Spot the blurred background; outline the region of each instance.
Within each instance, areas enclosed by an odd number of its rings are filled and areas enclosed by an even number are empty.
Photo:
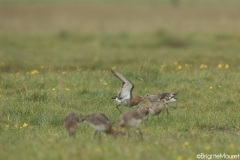
[[[240,58],[237,54],[239,50],[238,45],[240,41],[240,2],[237,0],[188,0],[134,0],[131,1],[125,0],[43,0],[39,1],[35,0],[0,0],[0,66],[2,72],[11,72],[26,71],[34,69],[46,67],[51,70],[68,69],[108,69],[113,67],[138,64],[141,62],[153,63],[157,65],[174,63],[176,61],[183,64],[190,63],[194,66],[198,67],[203,63],[207,63],[214,66],[221,62],[232,64],[238,64]]]
[[[180,31],[201,30],[215,31],[218,30],[226,30],[230,31],[234,30],[239,32],[240,28],[239,13],[240,2],[236,0],[217,0],[219,1],[211,0],[151,0],[147,1],[141,0],[134,0],[130,1],[126,0],[117,0],[113,1],[107,0],[45,0],[41,1],[33,0],[24,0],[20,1],[16,0],[1,0],[0,29],[3,31],[20,31],[24,32],[37,31],[46,31],[66,29],[75,29],[83,31],[91,31],[114,32],[120,31],[139,32],[157,30],[155,29],[164,28]]]

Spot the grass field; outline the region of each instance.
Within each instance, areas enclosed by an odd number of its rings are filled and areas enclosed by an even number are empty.
[[[237,155],[240,160],[240,108],[239,104],[240,82],[240,20],[239,1],[234,0],[224,1],[194,1],[189,0],[181,1],[179,6],[174,8],[169,1],[130,1],[112,2],[106,0],[94,1],[50,1],[10,1],[0,0],[0,159],[8,160],[23,159],[34,159],[38,160],[49,159],[54,160],[61,159],[65,160],[72,159],[110,159],[120,160],[124,159],[135,160],[155,159],[166,160],[192,160],[197,159],[197,154],[207,154],[209,159],[212,154],[225,154],[225,160],[230,155]],[[67,132],[63,126],[63,120],[66,114],[72,111],[82,114],[102,112],[112,120],[114,125],[119,113],[110,97],[117,93],[121,83],[111,74],[110,69],[114,69],[129,78],[135,86],[132,94],[137,95],[153,94],[166,91],[179,91],[178,102],[171,104],[177,108],[170,108],[170,115],[167,120],[165,109],[161,115],[161,124],[157,124],[157,117],[150,117],[148,127],[142,122],[141,127],[145,141],[140,141],[134,128],[131,139],[120,135],[115,141],[111,136],[102,134],[102,143],[92,138],[94,131],[87,124],[80,125],[75,139],[69,138]],[[127,107],[121,107],[121,111],[128,111]],[[208,159],[202,155],[201,159]]]

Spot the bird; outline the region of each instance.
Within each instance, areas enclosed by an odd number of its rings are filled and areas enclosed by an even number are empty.
[[[176,101],[177,100],[176,95],[177,97],[178,92],[162,92],[164,93],[155,94],[157,95],[152,95],[148,93],[145,95],[145,98],[149,99],[151,102],[157,101],[162,99],[166,99],[167,101],[167,103]]]
[[[168,106],[168,102],[169,103],[177,101],[177,97],[176,97],[178,93],[179,92],[162,92],[164,93],[155,94],[157,95],[152,95],[148,93],[144,96],[145,99],[149,99],[151,101],[149,102],[154,102],[159,101],[163,99],[165,99],[167,102],[165,106],[167,110],[167,118],[169,114]]]
[[[83,123],[86,123],[94,129],[95,131],[93,138],[95,139],[95,135],[96,136],[98,132],[99,134],[99,139],[101,142],[101,132],[105,132],[107,134],[112,134],[115,139],[117,135],[117,131],[116,129],[112,127],[112,122],[102,113],[93,113],[95,114],[84,115],[80,115],[82,124]]]
[[[79,124],[79,115],[77,113],[73,112],[72,112],[67,115],[66,116],[64,120],[64,125],[67,130],[68,130],[69,134],[70,137],[74,137],[76,136],[76,132]]]
[[[113,70],[111,70],[112,74],[118,78],[118,79],[122,81],[122,84],[120,90],[116,96],[112,97],[111,98],[115,100],[117,102],[117,106],[115,107],[120,111],[118,112],[122,113],[118,106],[122,106],[121,105],[131,108],[130,107],[138,105],[140,102],[144,100],[144,97],[138,95],[133,97],[132,92],[132,91],[134,87],[133,83],[129,80],[119,73]]]
[[[140,130],[139,126],[142,120],[148,116],[149,112],[149,107],[141,106],[140,106],[136,109],[132,110],[122,113],[117,120],[117,126],[122,127],[126,127],[124,128],[128,129],[132,127],[138,128],[137,129],[141,140],[143,140],[143,135],[141,129]],[[128,133],[128,137],[130,137],[129,131]]]
[[[162,111],[165,105],[167,105],[167,100],[165,99],[161,99],[160,101],[150,102],[149,109],[149,115],[154,115],[158,116],[158,123],[160,123],[160,114]],[[148,121],[148,118],[147,119]]]

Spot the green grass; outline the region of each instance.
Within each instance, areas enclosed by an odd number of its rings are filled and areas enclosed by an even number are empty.
[[[240,34],[239,30],[230,30],[234,26],[229,24],[227,29],[220,25],[213,32],[211,23],[206,23],[203,28],[192,28],[187,18],[183,22],[187,28],[178,30],[175,25],[169,28],[156,25],[147,29],[139,26],[140,30],[134,32],[129,23],[124,24],[124,29],[118,28],[106,30],[97,27],[86,30],[73,26],[68,28],[63,27],[49,26],[49,30],[41,26],[31,28],[31,23],[25,25],[31,29],[24,29],[19,22],[20,30],[15,30],[18,26],[6,28],[8,22],[14,22],[9,14],[2,15],[6,24],[0,23],[1,30],[0,35],[0,159],[14,160],[19,159],[54,159],[117,159],[142,160],[149,159],[174,160],[197,159],[196,155],[201,153],[208,154],[240,154],[240,111],[239,104],[240,82],[239,50]],[[171,105],[178,109],[170,108],[170,115],[167,120],[165,109],[161,115],[161,124],[157,124],[157,117],[150,117],[148,127],[142,122],[141,127],[144,137],[144,141],[140,141],[135,130],[131,130],[132,135],[131,139],[120,135],[115,141],[111,136],[102,134],[102,142],[92,139],[94,130],[85,124],[80,125],[75,139],[71,139],[63,125],[63,120],[66,114],[72,111],[82,114],[88,114],[98,112],[104,112],[113,122],[114,126],[119,113],[110,97],[118,92],[121,82],[109,72],[112,68],[129,78],[135,85],[133,95],[144,95],[149,92],[153,94],[166,91],[179,91],[179,100]],[[219,15],[215,12],[205,21],[218,21]],[[236,24],[235,20],[238,15],[228,17],[227,21]],[[167,14],[165,18],[177,22],[178,18]],[[195,15],[200,11],[196,6],[191,12]],[[141,10],[141,3],[131,9]],[[234,8],[234,4],[239,2],[235,1],[227,5]],[[6,5],[11,8],[11,4],[6,1],[1,1]],[[218,4],[224,10],[225,1]],[[179,14],[183,14],[185,10],[179,7]],[[166,20],[166,26],[171,26],[172,22]],[[121,107],[121,111],[128,111],[127,107]],[[120,22],[123,16],[115,15]],[[139,16],[146,22],[149,16],[144,17]],[[233,13],[226,7],[227,13]],[[211,9],[216,12],[216,5]],[[26,22],[23,16],[20,21]],[[134,21],[133,26],[140,24]],[[30,17],[29,21],[33,21],[34,17]],[[20,4],[27,7],[27,4]],[[182,2],[188,4],[186,0]]]
[[[162,113],[160,126],[157,122],[157,117],[150,117],[148,127],[143,124],[141,127],[144,133],[144,142],[139,141],[137,137],[133,136],[129,141],[124,137],[119,137],[115,142],[111,136],[104,137],[100,145],[98,141],[91,139],[94,131],[86,125],[80,125],[77,135],[75,140],[69,138],[68,134],[63,126],[64,115],[71,111],[75,111],[82,114],[87,114],[97,112],[103,112],[114,122],[119,115],[114,103],[109,97],[117,91],[120,84],[116,78],[112,76],[110,72],[96,71],[83,71],[67,72],[67,74],[50,72],[31,75],[22,74],[16,75],[2,74],[1,79],[1,141],[2,147],[1,152],[1,159],[16,159],[16,154],[8,154],[14,152],[18,153],[17,158],[22,159],[31,158],[40,159],[67,159],[71,158],[92,159],[111,159],[117,156],[117,159],[127,158],[128,159],[144,159],[148,158],[157,159],[174,159],[181,155],[183,159],[190,158],[195,159],[196,153],[222,153],[235,154],[239,152],[239,110],[237,97],[240,90],[238,80],[240,76],[229,69],[184,69],[180,71],[162,71],[157,74],[136,69],[133,71],[128,68],[127,71],[120,69],[120,71],[129,77],[134,83],[136,87],[133,93],[142,95],[148,92],[153,93],[157,93],[161,91],[179,90],[179,101],[176,103],[177,109],[171,109],[169,119],[166,119],[166,115],[165,111]],[[23,124],[27,122],[28,126],[20,129]],[[208,79],[205,75],[213,73]],[[128,111],[123,106],[121,110]],[[8,130],[5,125],[9,125]],[[51,88],[55,88],[54,92]],[[209,86],[213,87],[211,90]]]

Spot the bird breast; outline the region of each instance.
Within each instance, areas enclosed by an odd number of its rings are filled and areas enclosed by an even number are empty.
[[[127,126],[132,127],[139,127],[140,124],[142,119],[137,119],[134,118],[130,119]]]
[[[126,100],[122,100],[121,104],[122,102],[122,105],[129,107],[131,106],[130,101],[129,99],[124,99]]]
[[[166,102],[170,103],[171,102],[175,102],[177,100],[175,98],[171,98]]]
[[[121,104],[122,102],[120,99],[116,98],[117,99],[113,99],[115,100],[117,104]]]

